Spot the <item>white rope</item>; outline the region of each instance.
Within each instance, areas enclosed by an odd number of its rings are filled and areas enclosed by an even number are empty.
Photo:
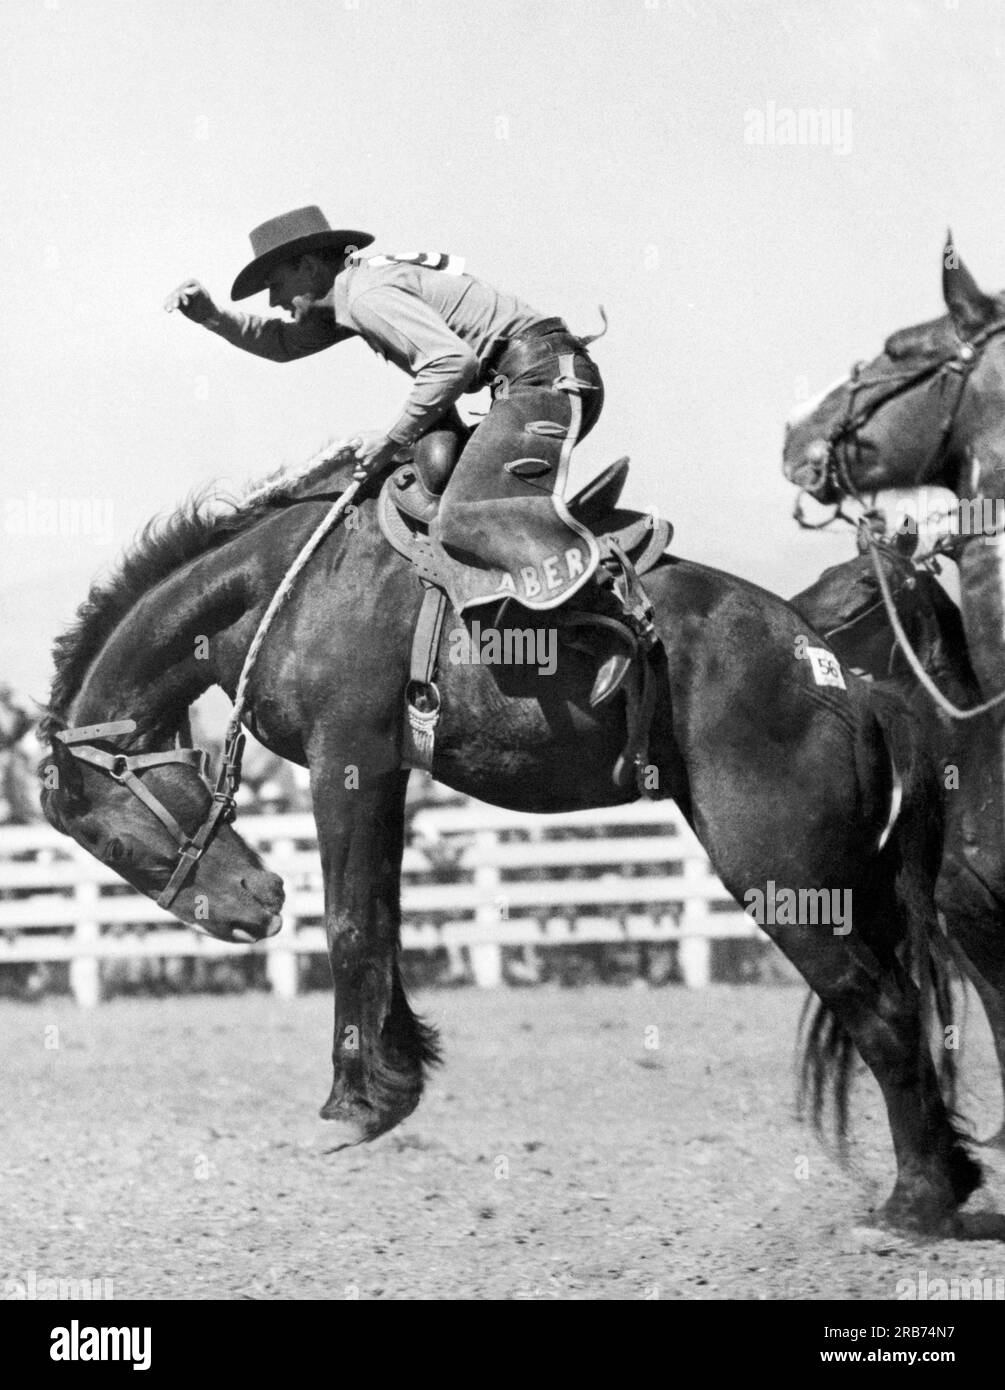
[[[300,573],[321,543],[341,518],[365,480],[359,480],[352,483],[333,505],[299,552],[272,598],[260,622],[244,661],[235,695],[233,708],[227,731],[228,739],[237,734],[246,702],[248,684],[265,638],[276,616]]]
[[[933,701],[951,718],[962,721],[978,717],[1005,702],[1005,690],[991,699],[979,705],[964,709],[956,706],[950,702],[928,675],[912,647],[900,620],[880,557],[878,544],[866,526],[865,531],[872,561],[890,623],[897,641],[914,675]]]
[[[292,491],[306,485],[316,477],[328,472],[339,461],[342,454],[348,456],[354,452],[345,440],[325,446],[295,472],[283,468],[241,499],[241,507],[264,503],[279,495],[286,496]]]

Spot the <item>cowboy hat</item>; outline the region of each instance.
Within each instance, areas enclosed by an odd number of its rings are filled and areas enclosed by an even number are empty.
[[[261,224],[249,234],[255,258],[237,275],[231,293],[232,300],[244,299],[265,289],[271,272],[282,262],[317,251],[330,248],[361,249],[371,244],[374,239],[370,234],[358,231],[332,229],[318,206],[307,206],[279,216]]]

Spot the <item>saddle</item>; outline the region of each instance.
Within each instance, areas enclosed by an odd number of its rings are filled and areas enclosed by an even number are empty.
[[[612,463],[565,504],[574,517],[598,538],[602,565],[627,618],[613,618],[597,612],[561,608],[547,613],[548,624],[583,634],[567,633],[565,645],[592,652],[589,628],[612,628],[629,643],[631,658],[625,672],[627,739],[613,773],[616,786],[626,787],[634,775],[640,794],[650,794],[642,779],[656,694],[654,665],[649,656],[658,641],[652,623],[652,607],[640,578],[656,565],[672,538],[672,525],[663,518],[617,506],[630,469],[627,457]],[[412,565],[425,591],[413,638],[410,678],[407,690],[403,765],[429,770],[440,712],[440,698],[434,679],[442,625],[449,600],[458,609],[452,593],[455,569],[460,567],[431,532],[441,498],[427,484],[430,472],[415,461],[399,466],[385,481],[378,499],[378,522],[387,541]],[[519,619],[509,618],[509,627],[531,628],[540,616],[521,608]],[[489,627],[499,632],[508,627],[504,615],[511,601],[503,598]]]

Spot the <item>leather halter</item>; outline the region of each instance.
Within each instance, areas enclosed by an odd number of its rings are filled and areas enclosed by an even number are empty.
[[[827,448],[827,482],[834,491],[864,503],[864,499],[852,479],[848,454],[853,447],[856,462],[862,458],[859,432],[886,405],[927,380],[935,381],[950,373],[956,377],[958,389],[943,422],[930,458],[917,472],[915,486],[940,457],[949,441],[970,376],[980,360],[983,349],[991,338],[1005,332],[1005,320],[995,320],[970,339],[960,339],[958,349],[951,355],[908,370],[870,378],[863,377],[863,363],[854,364],[851,371],[848,403],[844,415],[823,438]],[[862,391],[885,386],[893,388],[856,408],[856,398]]]
[[[74,758],[95,767],[132,792],[161,822],[175,841],[178,849],[178,860],[168,883],[156,899],[159,906],[169,908],[220,827],[234,818],[236,807],[236,793],[240,783],[240,765],[245,739],[243,732],[228,737],[209,812],[193,836],[188,835],[171,812],[136,775],[137,771],[173,763],[197,767],[202,778],[207,778],[209,755],[204,749],[181,748],[127,755],[110,753],[91,745],[93,740],[111,739],[136,732],[136,721],[128,719],[75,727],[57,732],[55,736]]]

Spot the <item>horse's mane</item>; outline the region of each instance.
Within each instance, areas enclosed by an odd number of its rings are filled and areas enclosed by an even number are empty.
[[[305,476],[333,455],[324,451],[285,483],[281,471],[257,486],[243,499],[220,494],[210,485],[190,495],[174,513],[149,521],[121,557],[112,574],[93,585],[77,612],[73,625],[56,639],[52,648],[55,672],[48,708],[39,725],[40,736],[47,739],[64,726],[68,710],[98,649],[141,597],[191,561],[241,535],[283,506],[303,495]]]
[[[952,320],[947,313],[937,318],[896,331],[885,341],[884,350],[894,361],[908,357],[929,357],[944,352],[953,340]]]

